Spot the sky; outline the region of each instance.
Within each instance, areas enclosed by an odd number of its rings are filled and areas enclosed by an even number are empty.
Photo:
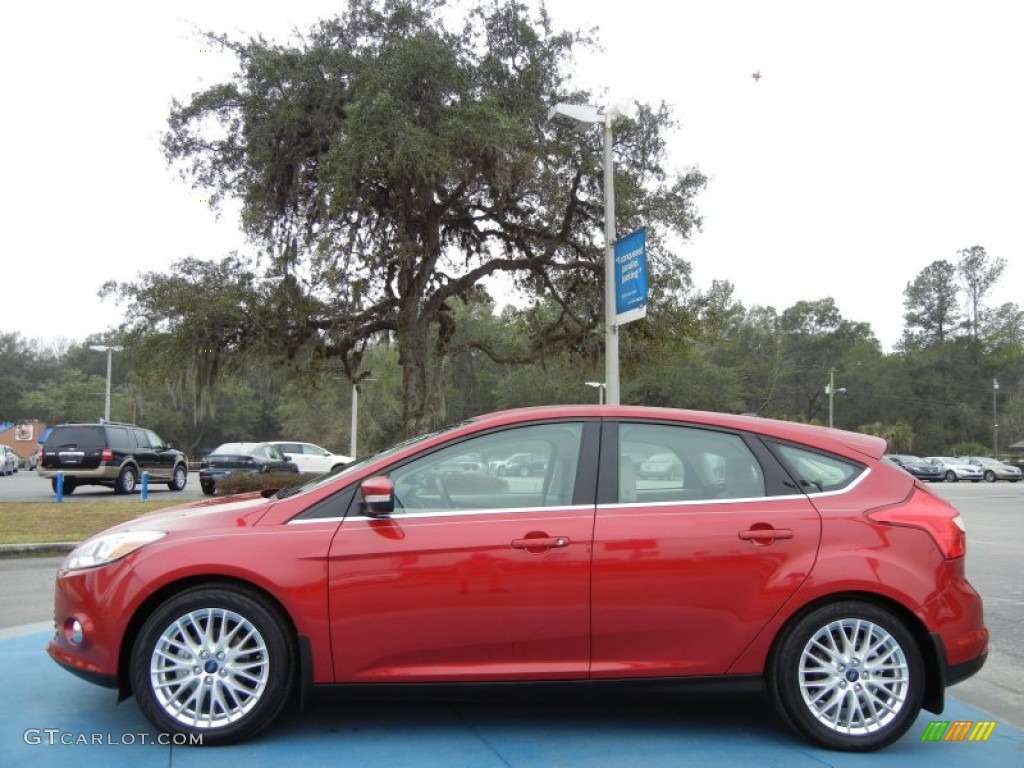
[[[863,0],[852,2],[778,0],[548,0],[547,7],[556,28],[596,29],[603,50],[576,60],[575,81],[613,101],[623,97],[668,105],[679,124],[668,140],[672,168],[700,167],[710,182],[697,199],[704,227],[681,247],[698,289],[728,279],[744,306],[769,305],[781,311],[798,301],[833,297],[844,318],[869,323],[886,351],[901,337],[904,288],[927,264],[977,244],[1009,264],[989,302],[1021,302],[1018,288],[1024,275],[1024,44],[1024,4],[1011,0]],[[247,247],[237,228],[237,209],[227,206],[218,217],[166,163],[159,146],[171,102],[226,79],[235,67],[229,55],[204,50],[195,28],[283,40],[342,7],[338,0],[178,0],[172,3],[58,0],[48,3],[20,3],[5,9],[0,60],[6,73],[0,139],[3,152],[0,331],[42,341],[79,340],[118,324],[124,309],[96,294],[106,280],[134,281],[142,271],[165,271],[181,257],[215,259]]]

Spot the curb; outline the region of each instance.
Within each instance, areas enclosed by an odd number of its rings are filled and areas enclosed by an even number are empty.
[[[7,557],[52,555],[69,553],[80,542],[50,542],[48,543],[33,543],[0,545],[0,558]]]

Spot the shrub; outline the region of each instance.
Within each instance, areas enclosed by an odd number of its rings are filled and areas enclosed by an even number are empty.
[[[261,491],[268,489],[279,489],[288,488],[300,485],[321,475],[314,473],[271,472],[273,473],[264,473],[234,474],[218,482],[216,486],[216,496],[222,496]]]

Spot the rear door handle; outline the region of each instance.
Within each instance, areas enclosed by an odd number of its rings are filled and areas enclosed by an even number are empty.
[[[751,540],[757,543],[770,543],[775,540],[780,539],[791,539],[795,536],[793,530],[789,529],[758,528],[738,532],[738,535],[741,540]]]

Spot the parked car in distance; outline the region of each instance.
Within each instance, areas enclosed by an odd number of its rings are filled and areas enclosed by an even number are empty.
[[[269,441],[269,444],[278,447],[286,457],[297,465],[300,472],[305,473],[320,473],[337,471],[353,461],[353,457],[339,454],[335,454],[315,444],[303,442],[285,441]]]
[[[651,479],[667,479],[682,478],[683,466],[681,461],[675,454],[668,452],[660,452],[652,455],[640,463],[638,470],[640,478]]]
[[[968,480],[972,482],[980,482],[983,478],[983,473],[980,467],[958,458],[943,456],[937,457],[925,457],[921,460],[928,464],[938,467],[943,470],[945,481],[950,482],[956,482],[960,480]]]
[[[38,450],[30,452],[21,461],[21,466],[28,471],[34,471],[37,469],[38,457]]]
[[[150,482],[166,483],[172,491],[181,491],[186,487],[188,476],[187,457],[167,443],[156,433],[132,424],[110,422],[57,424],[49,430],[39,452],[37,474],[50,480],[55,492],[58,486],[57,475],[63,472],[63,493],[70,494],[78,487],[85,485],[100,485],[112,488],[115,493],[127,494],[135,491],[144,471]]]
[[[299,473],[299,469],[295,462],[289,460],[277,446],[267,442],[251,443],[239,442],[223,444],[215,449],[201,460],[199,476],[200,486],[205,495],[214,495],[218,481],[232,475],[281,472]]]
[[[7,476],[12,475],[18,471],[19,460],[17,455],[12,449],[5,445],[0,444],[0,476]]]
[[[488,462],[493,473],[499,476],[518,476],[543,475],[547,468],[547,462],[544,456],[535,456],[529,453],[519,452],[511,455],[506,459]]]
[[[971,464],[979,467],[982,471],[984,480],[988,482],[994,482],[997,480],[1006,480],[1010,482],[1017,482],[1021,480],[1022,472],[1020,468],[1012,466],[991,457],[976,457],[963,457],[963,460]]]
[[[902,454],[885,454],[887,458],[917,478],[923,480],[931,482],[938,482],[946,479],[945,470],[937,465],[929,463],[917,456]]]
[[[906,473],[881,460],[886,443],[878,437],[756,417],[641,407],[588,405],[519,409],[482,416],[406,443],[267,498],[256,493],[183,504],[122,523],[85,541],[67,556],[57,571],[51,657],[72,672],[132,696],[159,732],[200,736],[207,746],[253,737],[314,686],[500,682],[586,685],[593,695],[696,681],[762,683],[785,722],[817,746],[854,751],[878,750],[904,736],[922,709],[942,713],[945,688],[979,671],[989,651],[981,598],[965,578],[966,537],[958,511]],[[521,452],[547,458],[545,475],[508,481],[482,472],[456,476],[438,470]],[[685,469],[680,483],[636,480],[634,456],[676,454]]]

